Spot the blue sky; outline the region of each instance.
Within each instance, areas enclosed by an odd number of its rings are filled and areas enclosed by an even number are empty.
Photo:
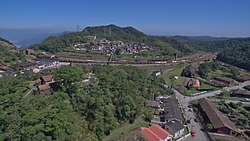
[[[159,35],[207,35],[216,36],[239,37],[243,37],[250,36],[250,0],[2,0],[0,7],[0,18],[1,16],[0,28],[6,28],[10,29],[15,28],[29,28],[49,31],[53,32],[75,30],[78,23],[82,27],[99,25],[116,24],[120,26],[132,26],[148,34]]]

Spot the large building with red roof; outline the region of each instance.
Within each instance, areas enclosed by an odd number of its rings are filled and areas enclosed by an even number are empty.
[[[148,128],[144,128],[142,129],[142,133],[146,140],[147,139],[149,141],[172,141],[172,138],[173,136],[165,130],[158,125],[154,124],[152,126]]]

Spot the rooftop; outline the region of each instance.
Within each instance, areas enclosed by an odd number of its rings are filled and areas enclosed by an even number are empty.
[[[227,83],[233,83],[235,81],[233,79],[226,77],[222,77],[218,76],[218,77],[213,78],[220,81],[223,81]]]
[[[213,126],[214,126],[215,129],[219,128],[223,128],[226,127],[236,132],[240,132],[238,130],[232,121],[230,121],[230,119],[221,113],[217,108],[215,104],[206,98],[203,98],[199,100],[199,103],[203,111],[205,112]]]
[[[249,91],[245,89],[238,89],[232,92],[234,93],[232,94],[237,95],[246,95],[250,96],[250,91]]]
[[[164,140],[169,137],[170,137],[171,139],[172,135],[158,125],[154,124],[152,126],[148,128],[144,128],[142,129],[142,133],[147,140],[150,141],[159,141]]]
[[[47,82],[50,81],[52,81],[53,75],[49,75],[45,76],[43,76],[40,78]]]
[[[182,115],[181,109],[180,109],[178,101],[175,97],[176,96],[171,96],[170,98],[164,99],[163,98],[163,102],[165,117],[166,119],[170,119],[173,118],[181,120],[179,121],[184,121],[184,119]]]
[[[165,129],[171,133],[172,134],[177,133],[175,132],[179,131],[184,128],[183,124],[175,120],[168,122],[165,124]]]
[[[50,89],[50,88],[49,84],[46,84],[38,86],[38,90],[41,91],[45,90]]]

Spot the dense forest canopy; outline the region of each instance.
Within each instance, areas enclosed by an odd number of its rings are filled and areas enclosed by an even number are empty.
[[[247,44],[243,46],[237,48],[233,48],[224,50],[220,53],[217,55],[217,59],[219,60],[235,66],[245,69],[249,71],[250,71],[250,43],[248,44]]]
[[[30,84],[31,79],[29,75],[25,77],[21,76],[8,78],[9,77],[0,78],[0,138],[7,140],[92,140],[90,141],[99,140],[103,137],[109,135],[112,130],[120,126],[125,122],[133,123],[134,120],[145,113],[145,109],[146,101],[151,99],[155,96],[160,95],[171,95],[172,91],[163,87],[162,84],[164,81],[157,77],[150,76],[144,71],[134,67],[122,67],[100,66],[102,67],[86,68],[82,69],[75,67],[61,67],[56,73],[54,78],[59,84],[59,89],[49,96],[39,95],[32,93],[25,97],[29,90],[27,86]],[[92,71],[90,80],[83,83],[82,74]]]
[[[218,52],[222,51],[226,49],[230,49],[235,48],[235,49],[243,47],[243,48],[248,46],[250,43],[250,38],[215,38],[211,37],[205,38],[206,37],[201,38],[189,37],[184,37],[180,36],[182,37],[173,37],[180,42],[184,43],[188,45],[192,48],[196,50],[206,51],[211,52]]]

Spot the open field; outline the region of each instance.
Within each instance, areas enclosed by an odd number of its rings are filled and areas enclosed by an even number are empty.
[[[173,84],[179,84],[183,82],[184,80],[184,79],[181,75],[182,72],[185,67],[184,65],[180,65],[178,66],[172,70],[167,72],[167,73],[164,74],[160,76],[160,77],[164,79],[167,84],[172,84],[170,83],[174,80],[172,79],[174,76],[178,76],[178,79],[173,81],[176,82]]]

